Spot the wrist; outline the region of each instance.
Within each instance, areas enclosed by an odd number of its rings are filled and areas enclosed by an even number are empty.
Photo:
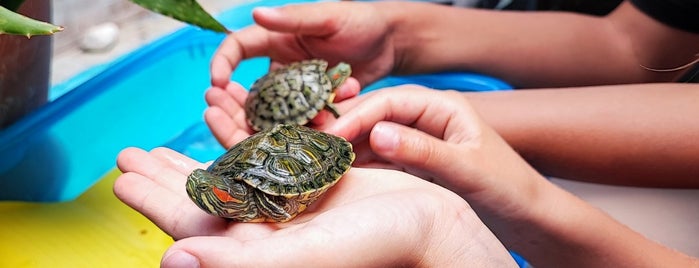
[[[431,209],[427,215],[432,214],[436,221],[429,225],[430,229],[423,233],[426,240],[422,243],[426,246],[412,256],[420,256],[419,260],[412,266],[419,267],[452,267],[466,265],[476,267],[518,267],[505,247],[485,224],[481,220],[472,208],[461,198],[446,189],[444,195],[453,195],[454,204],[447,206],[427,206]]]
[[[429,61],[424,62],[420,61],[422,49],[423,50],[431,45],[433,36],[436,32],[434,28],[435,14],[440,14],[440,11],[430,11],[435,8],[441,8],[441,6],[427,3],[411,2],[399,2],[387,1],[385,2],[374,2],[375,6],[388,25],[388,38],[393,47],[395,58],[392,73],[397,74],[406,74],[427,72],[422,67],[426,64],[433,64]]]

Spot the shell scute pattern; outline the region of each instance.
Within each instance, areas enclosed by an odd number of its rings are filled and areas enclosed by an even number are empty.
[[[295,124],[304,125],[312,119],[323,109],[327,109],[336,114],[337,113],[331,103],[334,98],[334,90],[352,73],[349,65],[342,63],[330,70],[327,70],[328,64],[325,60],[313,59],[293,63],[275,70],[260,78],[252,85],[244,106],[245,106],[246,119],[251,128],[258,131],[270,128],[277,124]],[[338,73],[331,77],[328,73]]]
[[[342,138],[297,125],[277,125],[271,130],[260,132],[237,144],[212,163],[207,170],[196,170],[188,177],[187,191],[193,201],[201,208],[211,214],[243,221],[287,221],[303,210],[330,187],[335,184],[350,167],[355,156],[351,144]]]

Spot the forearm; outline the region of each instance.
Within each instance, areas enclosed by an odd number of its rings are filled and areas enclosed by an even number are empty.
[[[647,84],[569,89],[530,90],[484,93],[467,93],[466,95],[481,116],[489,124],[532,165],[544,174],[564,178],[615,184],[669,187],[699,187],[699,166],[695,163],[699,156],[699,123],[693,115],[699,114],[699,86],[692,84]]]
[[[519,218],[508,224],[514,231],[505,233],[509,238],[498,237],[507,241],[506,245],[525,256],[535,267],[697,267],[699,261],[648,239],[613,219],[603,212],[553,185],[549,184],[537,200],[527,204],[533,212],[526,218]]]
[[[697,260],[675,251],[648,239],[613,219],[609,216],[547,180],[529,166],[506,146],[490,147],[507,150],[490,151],[495,154],[482,156],[491,160],[493,155],[499,155],[497,168],[493,169],[492,162],[469,158],[463,161],[491,170],[480,175],[475,174],[465,175],[452,171],[453,177],[445,180],[454,182],[448,188],[456,192],[468,201],[481,218],[503,243],[507,247],[521,254],[536,267],[692,267],[691,264],[698,265]],[[474,180],[488,183],[505,180],[510,187],[463,187]]]
[[[644,16],[628,4],[608,17],[597,17],[559,12],[511,12],[456,8],[426,4],[407,4],[385,3],[382,9],[393,26],[398,63],[396,70],[401,73],[416,73],[452,70],[475,71],[501,78],[519,87],[544,87],[609,84],[655,81],[669,81],[677,77],[678,73],[660,73],[648,71],[640,66],[679,66],[689,61],[697,51],[686,44],[672,45],[678,43],[674,36],[663,36],[674,51],[660,51],[658,45],[642,38],[645,34],[651,36],[666,29],[650,29],[658,24],[646,17],[640,27],[648,24],[649,31],[642,34],[634,32],[629,21],[629,17]]]

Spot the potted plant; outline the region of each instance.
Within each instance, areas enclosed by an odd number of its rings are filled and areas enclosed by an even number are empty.
[[[46,103],[48,94],[51,53],[51,40],[50,35],[62,30],[64,28],[45,22],[51,20],[51,0],[0,0],[0,56],[0,111],[0,129],[3,129],[30,112]],[[133,0],[131,1],[153,11],[199,27],[219,32],[227,32],[226,28],[217,21],[194,0]]]

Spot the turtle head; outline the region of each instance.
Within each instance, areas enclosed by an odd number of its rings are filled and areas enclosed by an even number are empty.
[[[332,68],[327,71],[327,74],[331,81],[333,89],[336,89],[339,85],[343,84],[346,79],[351,76],[351,67],[348,63],[340,62],[339,64]]]
[[[247,214],[246,212],[249,208],[251,190],[241,182],[231,179],[227,179],[222,176],[216,175],[206,170],[200,169],[196,169],[187,177],[186,188],[187,194],[194,203],[203,210],[210,214],[221,217],[234,218]]]

